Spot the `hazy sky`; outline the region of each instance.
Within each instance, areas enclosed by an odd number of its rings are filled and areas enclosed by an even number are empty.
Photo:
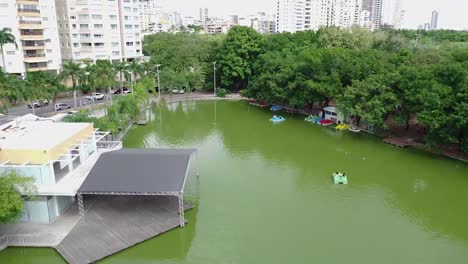
[[[464,29],[468,29],[468,0],[402,0],[404,9],[406,10],[406,14],[404,22],[404,26],[408,28],[415,28],[421,24],[430,22],[432,10],[439,11],[439,28]],[[263,11],[271,13],[275,13],[276,0],[161,0],[161,5],[169,11],[177,11],[186,16],[190,16],[199,17],[199,7],[209,7],[209,16],[214,16],[223,17],[234,14],[245,15],[254,14],[258,12]],[[396,0],[384,0],[385,13],[386,17],[391,17],[393,11],[392,2]]]

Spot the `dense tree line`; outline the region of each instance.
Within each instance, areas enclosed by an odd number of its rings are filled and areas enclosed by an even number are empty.
[[[157,34],[145,38],[144,51],[165,68],[177,72],[194,65],[204,65],[199,73],[207,78],[194,86],[210,88],[213,84],[208,81],[212,72],[211,61],[218,61],[218,84],[235,91],[241,90],[247,96],[271,103],[283,104],[293,108],[316,108],[334,104],[357,125],[365,123],[381,131],[388,129],[389,120],[407,129],[415,122],[424,127],[425,142],[430,144],[447,143],[458,143],[461,149],[468,153],[468,32],[446,31],[383,30],[372,33],[359,28],[344,31],[337,28],[323,28],[315,32],[311,31],[268,35],[261,35],[246,27],[233,27],[227,35],[210,36],[197,34]]]

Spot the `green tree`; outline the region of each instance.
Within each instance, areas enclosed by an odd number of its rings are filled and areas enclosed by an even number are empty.
[[[221,71],[221,80],[223,84],[233,90],[245,89],[247,87],[249,79],[252,75],[253,66],[261,50],[262,40],[262,36],[253,29],[249,27],[239,26],[234,26],[229,30],[219,55],[219,64]]]
[[[31,107],[33,115],[35,112],[34,102],[37,100],[51,99],[49,77],[47,73],[42,71],[36,72],[27,72],[25,80],[21,86],[21,91],[23,99],[29,103]]]
[[[93,81],[93,85],[96,85],[95,86],[103,89],[107,89],[108,97],[108,98],[112,104],[112,93],[111,89],[115,86],[116,82],[115,80],[116,72],[112,64],[112,63],[107,60],[97,60],[94,67],[93,66],[94,70],[95,71],[91,72],[91,78]]]
[[[21,81],[14,75],[3,72],[3,69],[0,68],[0,110],[8,110],[9,105],[13,102],[19,101],[22,97],[21,90],[20,86],[22,85]]]
[[[35,193],[34,180],[32,177],[25,177],[19,174],[14,171],[9,171],[0,176],[0,224],[7,223],[16,219],[21,216],[21,214],[24,208],[24,202],[22,197],[22,193],[27,193],[30,198]]]
[[[72,81],[72,88],[74,100],[74,108],[78,107],[77,106],[77,95],[79,76],[82,72],[82,70],[79,64],[77,64],[72,61],[67,61],[63,64],[62,69],[62,73],[64,77],[70,77]]]
[[[4,56],[4,45],[9,44],[14,44],[16,48],[18,48],[15,37],[11,32],[11,29],[9,28],[2,28],[4,29],[0,30],[0,50],[2,57],[3,64],[3,68],[6,69],[6,62]]]
[[[124,76],[128,74],[128,67],[127,62],[118,62],[114,64],[113,65],[115,70],[119,75],[119,85],[120,93],[123,94],[123,80]]]

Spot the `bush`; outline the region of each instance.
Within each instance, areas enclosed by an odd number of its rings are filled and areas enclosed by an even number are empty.
[[[27,193],[35,193],[34,179],[31,177],[25,177],[19,174],[15,171],[12,170],[7,172],[0,176],[0,223],[6,223],[10,221],[14,220],[21,216],[24,206],[24,202],[21,194],[19,189]]]
[[[460,143],[460,150],[465,153],[468,153],[468,137],[465,137]]]
[[[226,89],[222,88],[218,88],[216,91],[216,96],[219,97],[227,97],[225,96],[229,93],[228,92]]]

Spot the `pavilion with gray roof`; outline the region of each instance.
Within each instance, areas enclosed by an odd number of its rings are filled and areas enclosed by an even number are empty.
[[[184,204],[183,197],[185,184],[187,180],[192,155],[197,151],[193,149],[122,149],[120,150],[103,153],[98,160],[79,189],[77,194],[79,211],[81,216],[85,215],[83,200],[83,195],[115,195],[152,196],[174,196],[178,198],[180,226],[184,226],[185,222],[184,215]]]

